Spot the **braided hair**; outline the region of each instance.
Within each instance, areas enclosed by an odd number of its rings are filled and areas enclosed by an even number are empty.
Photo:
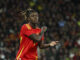
[[[26,18],[24,19],[28,21],[26,22],[30,22],[30,20],[28,19],[30,16],[30,14],[36,12],[36,11],[30,8],[28,8],[28,9],[21,12],[21,14]]]
[[[34,13],[38,13],[36,11],[30,8],[26,9],[28,10],[19,10],[18,13],[20,13],[23,18],[25,23],[31,22],[30,17],[31,14]]]
[[[26,13],[26,17],[29,17],[31,13],[36,12],[36,11],[30,8],[29,8],[25,11]]]

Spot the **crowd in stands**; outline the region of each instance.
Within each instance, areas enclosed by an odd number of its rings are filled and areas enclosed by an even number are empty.
[[[0,0],[0,60],[15,60],[15,57],[17,52],[19,48],[19,37],[20,29],[22,25],[25,21],[23,17],[18,13],[18,11],[28,9],[26,8],[30,7],[36,10],[39,14],[40,27],[44,25],[45,25],[49,28],[48,29],[45,34],[45,43],[49,43],[49,42],[58,40],[59,42],[59,44],[57,46],[53,47],[47,48],[44,50],[40,50],[41,54],[40,52],[40,59],[43,60],[80,60],[80,5],[79,0]]]

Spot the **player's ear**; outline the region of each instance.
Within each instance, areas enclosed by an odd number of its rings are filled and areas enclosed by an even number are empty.
[[[24,14],[24,19],[27,20],[27,16],[25,15]]]

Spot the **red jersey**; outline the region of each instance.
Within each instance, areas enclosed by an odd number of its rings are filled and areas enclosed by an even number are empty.
[[[42,30],[38,28],[34,29],[28,24],[24,24],[21,28],[20,35],[20,47],[18,52],[16,56],[16,59],[19,60],[37,60],[38,59],[37,52],[37,47],[39,42],[35,43],[34,44],[33,40],[32,40],[28,37],[33,34],[39,34],[41,31]],[[42,40],[44,39],[43,37]]]

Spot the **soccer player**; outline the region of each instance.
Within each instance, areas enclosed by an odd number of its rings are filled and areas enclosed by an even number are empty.
[[[19,50],[16,56],[16,60],[38,60],[37,51],[37,46],[39,46],[41,48],[45,48],[56,45],[57,43],[57,41],[52,41],[52,42],[48,44],[44,44],[43,42],[44,38],[44,32],[46,31],[47,27],[45,26],[41,27],[41,30],[38,26],[38,20],[39,16],[38,18],[38,13],[32,9],[28,8],[30,9],[28,9],[25,11],[24,11],[23,15],[24,13],[25,19],[26,19],[28,23],[22,25],[20,33],[20,45]]]

